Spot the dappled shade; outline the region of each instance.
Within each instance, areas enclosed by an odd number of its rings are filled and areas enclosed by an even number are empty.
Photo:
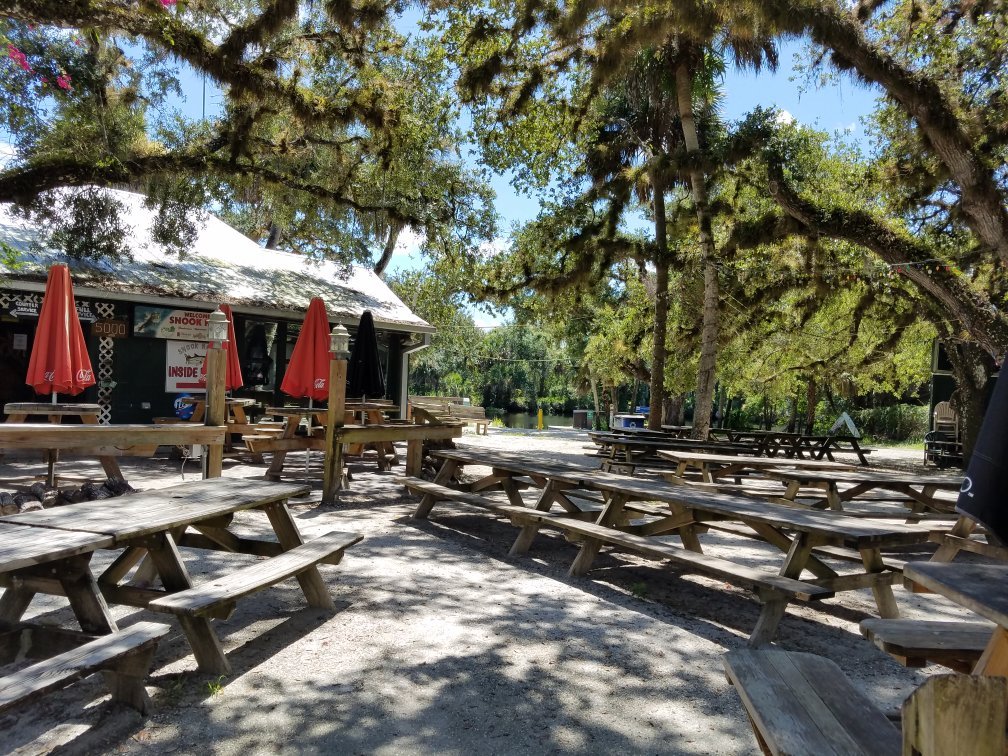
[[[957,504],[957,510],[978,521],[1003,542],[1008,543],[1008,434],[1004,431],[1008,420],[1008,380],[998,379],[971,457]]]
[[[347,368],[347,397],[363,397],[382,398],[385,394],[385,379],[379,356],[377,338],[372,316],[370,311],[365,311],[361,317],[356,336]]]
[[[61,393],[75,396],[96,383],[76,308],[69,270],[65,264],[57,264],[50,268],[25,382],[40,394]]]
[[[325,306],[321,298],[312,298],[281,385],[281,390],[289,396],[324,401],[328,399],[329,364],[329,325]]]

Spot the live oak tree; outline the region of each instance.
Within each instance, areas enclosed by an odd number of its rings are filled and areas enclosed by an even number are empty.
[[[129,185],[149,193],[165,219],[213,203],[252,237],[274,245],[285,232],[285,246],[350,262],[386,264],[397,230],[409,224],[424,232],[431,248],[445,249],[473,244],[493,232],[487,190],[458,156],[457,110],[450,103],[437,51],[416,50],[394,30],[389,8],[372,4],[213,0],[197,3],[87,1],[60,3],[39,1],[7,3],[0,33],[11,57],[0,73],[0,113],[18,148],[18,157],[0,172],[0,199],[58,218],[62,187]],[[205,77],[222,92],[223,107],[205,119],[186,120],[172,107],[185,73]],[[165,223],[164,240],[183,250],[195,226]],[[116,207],[96,208],[115,226]]]

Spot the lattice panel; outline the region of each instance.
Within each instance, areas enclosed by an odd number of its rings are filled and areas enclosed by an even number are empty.
[[[99,384],[98,395],[98,402],[101,407],[99,418],[101,424],[111,424],[111,406],[114,347],[115,339],[108,337],[100,337],[99,342],[97,375]],[[112,318],[114,314],[114,304],[105,302],[96,302],[94,306],[99,317],[106,319]]]

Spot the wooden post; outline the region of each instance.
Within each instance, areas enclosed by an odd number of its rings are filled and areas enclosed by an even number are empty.
[[[326,429],[326,442],[324,466],[322,503],[327,504],[335,503],[337,491],[345,487],[346,480],[343,464],[343,445],[338,431],[343,427],[345,419],[345,401],[347,362],[343,355],[333,357],[330,362],[328,410]]]
[[[210,342],[207,349],[207,391],[204,424],[208,426],[224,426],[226,422],[225,413],[225,388],[227,357],[224,342]],[[209,444],[204,457],[203,478],[221,478],[224,444]]]
[[[969,754],[977,756],[1004,756],[1006,744],[1005,732],[1008,703],[1008,679],[1000,677],[957,675],[931,677],[904,702],[902,710],[903,756],[940,756],[944,754]]]

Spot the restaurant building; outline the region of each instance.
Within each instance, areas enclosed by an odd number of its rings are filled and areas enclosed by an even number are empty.
[[[264,249],[216,217],[208,216],[192,247],[181,257],[165,250],[151,235],[152,211],[145,207],[142,194],[107,189],[125,208],[121,218],[130,231],[126,241],[133,259],[121,262],[74,260],[46,245],[38,227],[0,204],[0,242],[18,258],[14,265],[0,265],[0,402],[38,400],[24,382],[49,266],[65,262],[70,268],[78,311],[98,383],[76,399],[101,404],[101,422],[131,423],[174,414],[178,396],[203,392],[197,377],[205,355],[208,315],[222,302],[232,307],[237,345],[245,386],[233,395],[254,398],[266,406],[293,401],[278,391],[310,299],[322,297],[332,325],[343,323],[353,336],[362,313],[370,309],[378,332],[379,350],[386,377],[386,397],[406,406],[408,355],[428,345],[433,327],[412,313],[374,272],[356,266],[348,271],[336,264],[286,252]]]

